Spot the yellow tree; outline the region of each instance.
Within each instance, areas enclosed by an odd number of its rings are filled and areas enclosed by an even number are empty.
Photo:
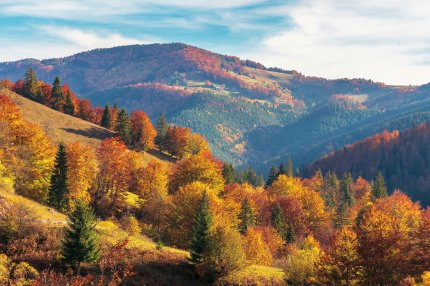
[[[190,136],[188,143],[188,147],[187,150],[189,151],[191,155],[195,155],[200,153],[203,152],[211,152],[211,150],[209,144],[204,137],[199,134],[193,132]]]
[[[243,246],[248,263],[249,262],[252,264],[261,265],[265,265],[270,266],[272,263],[272,255],[268,245],[263,238],[263,233],[261,229],[255,228],[248,228],[248,229],[242,239],[243,241]]]

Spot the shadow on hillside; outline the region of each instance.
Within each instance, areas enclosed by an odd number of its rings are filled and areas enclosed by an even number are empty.
[[[108,130],[103,129],[94,127],[87,129],[64,128],[62,128],[62,130],[78,135],[84,136],[90,138],[102,140],[108,138],[113,137],[114,133]]]
[[[174,162],[177,160],[172,157],[164,153],[159,150],[155,149],[150,149],[152,150],[148,150],[147,153],[161,160],[167,161],[170,162]]]

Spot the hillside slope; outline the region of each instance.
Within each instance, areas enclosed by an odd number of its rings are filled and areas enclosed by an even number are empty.
[[[314,162],[304,170],[307,175],[313,174],[316,170],[320,169],[324,172],[330,171],[334,171],[340,176],[345,172],[350,172],[356,177],[361,176],[370,180],[374,178],[379,170],[383,173],[390,192],[399,189],[405,192],[414,200],[419,200],[424,205],[430,205],[430,152],[429,148],[430,144],[430,125],[428,124],[422,124],[399,133],[398,131],[389,132],[387,131],[370,137],[364,140],[345,147],[340,150]]]

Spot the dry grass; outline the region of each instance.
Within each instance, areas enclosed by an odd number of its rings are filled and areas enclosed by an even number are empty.
[[[217,282],[217,285],[234,286],[243,286],[247,285],[260,286],[278,286],[285,285],[285,273],[281,269],[272,267],[260,266],[256,265],[252,265],[240,270],[235,271],[224,277]]]

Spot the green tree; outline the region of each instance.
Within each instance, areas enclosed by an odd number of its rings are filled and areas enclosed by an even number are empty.
[[[287,175],[287,170],[284,164],[282,162],[279,167],[279,173],[282,174]]]
[[[38,89],[35,100],[36,101],[40,103],[44,104],[45,98],[45,96],[41,87],[38,87]]]
[[[51,97],[53,100],[52,104],[52,108],[56,110],[62,110],[64,101],[64,96],[61,84],[60,78],[57,75],[53,83],[53,85]]]
[[[336,175],[336,173],[327,172],[324,178],[323,189],[323,196],[325,203],[326,207],[330,208],[328,209],[333,209],[336,205],[336,200],[338,192],[339,185],[339,181]]]
[[[286,173],[287,176],[292,177],[294,176],[293,163],[291,159],[290,158],[287,162],[287,166]]]
[[[274,165],[273,164],[269,172],[268,179],[267,179],[265,187],[267,188],[271,186],[273,182],[277,179],[280,174],[280,172],[278,168]]]
[[[271,223],[273,227],[284,240],[285,241],[287,241],[288,236],[287,235],[287,227],[283,211],[278,202],[273,208],[272,210],[271,219]]]
[[[125,144],[129,146],[131,143],[131,130],[130,119],[128,114],[125,109],[123,109],[119,112],[115,127],[115,130],[118,134],[121,139]]]
[[[23,85],[23,94],[24,96],[33,100],[36,100],[38,91],[38,88],[36,75],[32,69],[30,69],[32,68],[28,69],[26,73],[25,73]]]
[[[101,121],[101,126],[106,128],[109,129],[111,128],[111,117],[110,108],[108,104],[106,104],[105,109],[104,109]]]
[[[191,253],[191,262],[197,263],[203,261],[204,257],[204,253],[208,242],[209,232],[212,221],[212,216],[209,207],[209,200],[208,196],[206,192],[204,192],[198,207],[195,220],[195,224],[193,230],[193,234],[191,243],[190,247]]]
[[[285,239],[287,243],[294,243],[296,241],[294,228],[293,228],[291,224],[288,224],[286,231],[286,239]]]
[[[49,201],[50,205],[54,207],[60,211],[64,211],[67,206],[67,195],[68,191],[67,176],[67,157],[64,145],[60,142],[58,149],[55,161],[54,170],[51,176],[49,191]]]
[[[226,185],[229,184],[237,183],[236,172],[232,164],[228,163],[224,163],[223,165],[222,174]]]
[[[63,260],[72,265],[77,271],[79,275],[82,262],[94,262],[98,260],[100,256],[100,251],[97,234],[95,230],[96,220],[92,209],[88,205],[81,201],[77,201],[75,209],[69,218],[69,222],[64,239],[62,242],[62,252]]]
[[[382,198],[387,197],[387,190],[384,178],[381,172],[382,171],[379,171],[373,184],[372,185],[372,194],[374,199]]]
[[[64,113],[71,115],[74,115],[76,109],[73,101],[71,95],[70,90],[67,90],[67,91],[63,108]]]
[[[154,142],[160,149],[164,149],[164,145],[167,132],[168,128],[168,125],[167,120],[164,113],[161,113],[161,114],[158,119],[157,122],[156,128],[157,134],[154,140]]]
[[[354,205],[355,201],[354,195],[352,190],[354,182],[351,173],[345,173],[340,183],[340,199],[336,210],[335,225],[336,228],[341,229],[345,225],[350,223],[348,219],[348,213],[350,208]]]
[[[255,219],[252,207],[247,198],[245,198],[242,203],[241,210],[239,214],[240,223],[239,226],[239,231],[241,234],[245,234],[248,228],[255,225]]]

